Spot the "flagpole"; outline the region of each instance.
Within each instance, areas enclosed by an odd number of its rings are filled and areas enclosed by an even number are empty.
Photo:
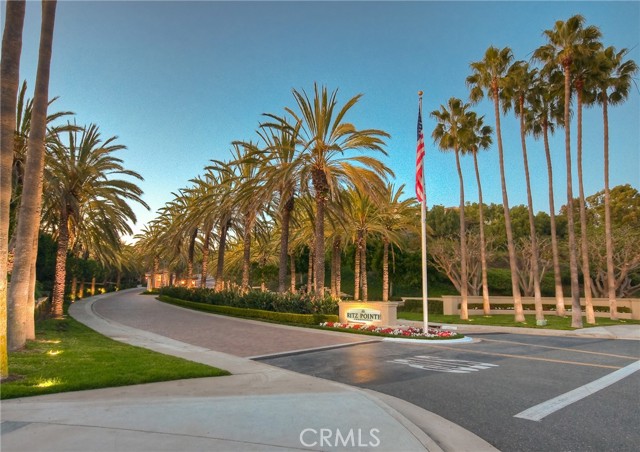
[[[421,235],[422,257],[422,289],[423,321],[423,330],[426,334],[428,331],[428,304],[427,300],[428,296],[427,275],[427,255],[426,232],[426,188],[423,181],[424,192],[421,204]],[[423,91],[418,91],[419,99],[419,111],[421,117],[422,107],[422,99]],[[424,166],[423,164],[421,178],[424,182]]]

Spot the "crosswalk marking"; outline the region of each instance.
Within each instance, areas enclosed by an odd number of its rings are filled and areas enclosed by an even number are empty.
[[[412,357],[387,361],[393,363],[407,365],[410,367],[426,370],[441,372],[464,374],[492,368],[499,366],[495,364],[472,361],[442,358],[436,356],[420,355]]]

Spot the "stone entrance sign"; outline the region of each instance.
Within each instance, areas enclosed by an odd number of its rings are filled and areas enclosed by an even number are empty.
[[[398,302],[356,302],[351,301],[347,302],[339,302],[339,318],[341,323],[355,323],[370,324],[378,326],[393,326],[397,325],[397,310]]]

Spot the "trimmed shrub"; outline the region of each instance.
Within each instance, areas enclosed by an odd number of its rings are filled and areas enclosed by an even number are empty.
[[[245,318],[269,320],[286,323],[312,325],[317,325],[324,322],[339,322],[338,315],[316,314],[301,314],[271,311],[210,304],[179,299],[164,295],[157,297],[161,301],[188,308],[208,312],[232,316]]]
[[[406,300],[403,308],[399,311],[418,313],[422,313],[423,311],[422,300]],[[428,314],[443,314],[443,304],[442,300],[438,300],[428,299]]]
[[[299,314],[319,314],[338,315],[338,302],[329,296],[318,298],[310,294],[279,294],[271,292],[250,291],[245,294],[235,291],[217,291],[207,288],[163,287],[160,291],[160,295],[166,296],[182,300],[211,305],[279,312]]]

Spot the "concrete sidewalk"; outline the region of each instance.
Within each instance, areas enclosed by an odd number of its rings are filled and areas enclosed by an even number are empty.
[[[75,303],[70,310],[71,315],[100,333],[123,342],[229,370],[233,376],[175,381],[10,400],[2,402],[2,451],[74,450],[93,451],[286,450],[350,450],[373,449],[384,451],[487,451],[496,449],[479,437],[436,415],[400,399],[277,368],[261,363],[185,343],[156,334],[122,325],[96,315],[91,305],[109,294]]]

